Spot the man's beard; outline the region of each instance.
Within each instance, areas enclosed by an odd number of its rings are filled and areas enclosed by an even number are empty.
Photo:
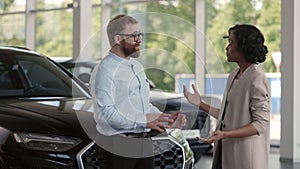
[[[133,58],[136,58],[140,56],[139,44],[131,45],[133,44],[128,44],[127,42],[123,41],[120,43],[122,44],[121,47],[122,50],[125,55]]]

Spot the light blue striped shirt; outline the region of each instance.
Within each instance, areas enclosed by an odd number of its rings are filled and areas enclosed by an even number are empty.
[[[97,129],[101,134],[108,135],[116,135],[116,134],[132,132],[137,133],[148,131],[150,130],[146,128],[146,118],[145,114],[150,113],[162,113],[149,102],[149,85],[143,66],[137,61],[131,58],[128,60],[120,57],[110,52],[93,71],[90,85],[92,94],[94,101],[94,118],[97,124]]]

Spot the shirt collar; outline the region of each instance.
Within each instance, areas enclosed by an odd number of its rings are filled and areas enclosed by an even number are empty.
[[[118,56],[118,55],[115,54],[111,52],[109,52],[109,56],[116,61],[122,64],[130,66],[132,65],[132,60],[130,57],[129,60],[123,58]]]

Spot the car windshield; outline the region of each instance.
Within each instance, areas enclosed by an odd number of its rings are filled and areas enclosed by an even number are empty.
[[[84,90],[76,83],[65,73],[47,58],[42,56],[38,56],[33,54],[22,54],[24,53],[13,54],[11,53],[6,55],[2,53],[0,56],[0,97],[14,97],[12,96],[24,97],[86,97]]]

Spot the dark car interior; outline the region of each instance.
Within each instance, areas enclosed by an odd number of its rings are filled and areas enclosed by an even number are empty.
[[[51,72],[43,66],[50,66],[43,64],[42,59],[39,63],[39,59],[32,60],[27,58],[32,58],[27,56],[26,59],[22,59],[23,56],[15,56],[20,57],[18,63],[14,63],[16,59],[11,58],[11,60],[0,56],[0,95],[6,96],[9,95],[39,96],[48,95],[72,95],[72,89],[69,84],[67,84],[53,72]]]

